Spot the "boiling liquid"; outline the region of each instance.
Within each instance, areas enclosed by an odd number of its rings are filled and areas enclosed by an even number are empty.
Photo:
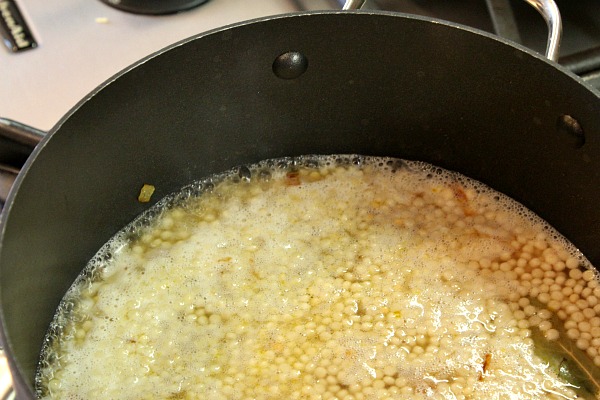
[[[594,380],[584,372],[600,364],[600,289],[596,275],[582,256],[546,223],[514,201],[469,178],[422,163],[383,158],[338,156],[265,162],[233,171],[230,175],[197,185],[200,196],[179,195],[164,203],[162,209],[133,223],[100,251],[68,293],[55,318],[42,355],[37,381],[40,397],[63,399],[262,399],[577,398],[577,393],[593,398],[594,389],[570,381],[563,365],[539,351],[567,341],[589,365],[583,365],[585,385]]]

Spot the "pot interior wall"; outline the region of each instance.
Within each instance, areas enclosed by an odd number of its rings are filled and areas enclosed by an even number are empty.
[[[0,260],[0,282],[4,329],[13,368],[18,368],[17,382],[25,396],[30,390],[43,337],[61,297],[85,264],[107,239],[149,206],[136,201],[140,187],[147,182],[156,186],[153,202],[191,181],[234,166],[267,158],[308,154],[353,153],[393,156],[427,161],[478,179],[526,204],[567,236],[594,262],[600,263],[600,154],[600,97],[540,58],[480,34],[419,19],[383,14],[352,13],[338,14],[321,13],[268,20],[219,31],[176,46],[130,70],[82,104],[37,151],[5,215]],[[280,79],[272,72],[272,63],[278,55],[290,51],[299,51],[308,58],[308,70],[297,79]],[[557,127],[557,121],[564,113],[577,118],[585,132],[585,144]]]

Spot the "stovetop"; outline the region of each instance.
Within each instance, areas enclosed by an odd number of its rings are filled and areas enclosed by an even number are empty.
[[[473,0],[461,1],[459,6],[454,2],[445,2],[437,0],[406,1],[386,0],[375,0],[371,2],[377,7],[384,9],[423,15],[452,21],[493,33],[523,45],[542,54],[546,48],[547,28],[541,16],[525,0]],[[575,1],[555,0],[560,10],[563,24],[563,35],[559,63],[571,71],[581,76],[585,82],[596,89],[600,89],[600,0],[581,0]]]
[[[198,8],[172,15],[155,16],[131,14],[110,7],[98,0],[63,0],[57,1],[17,0],[39,43],[39,47],[17,53],[10,53],[6,48],[0,49],[0,67],[3,77],[0,81],[0,116],[19,121],[43,130],[48,130],[82,98],[107,79],[136,61],[168,45],[198,33],[221,26],[266,15],[279,14],[297,10],[292,2],[284,0],[212,0]]]

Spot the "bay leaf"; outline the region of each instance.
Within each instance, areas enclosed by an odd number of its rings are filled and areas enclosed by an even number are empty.
[[[585,351],[578,348],[573,340],[569,338],[564,327],[564,322],[554,314],[550,320],[552,327],[559,332],[559,339],[552,341],[547,340],[541,331],[536,327],[531,329],[535,354],[548,364],[550,369],[562,380],[571,385],[579,397],[583,399],[598,399],[600,392],[600,369],[588,355]],[[531,303],[539,308],[541,304],[536,300],[532,299]]]

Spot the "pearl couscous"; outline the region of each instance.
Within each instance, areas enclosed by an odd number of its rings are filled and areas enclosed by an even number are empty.
[[[148,223],[135,222],[100,252],[66,296],[53,323],[41,360],[37,382],[40,397],[64,399],[424,399],[560,399],[595,398],[594,371],[600,364],[600,286],[594,269],[557,232],[517,203],[468,178],[422,163],[380,158],[342,156],[265,162],[241,169],[214,184],[202,183],[205,193],[184,201],[174,199]],[[545,352],[566,342],[585,383],[569,379],[563,360],[556,364]]]

